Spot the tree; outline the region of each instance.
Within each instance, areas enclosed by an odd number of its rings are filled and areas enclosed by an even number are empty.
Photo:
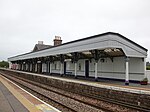
[[[150,70],[150,63],[148,62],[146,62],[146,69],[149,70]]]
[[[9,63],[6,61],[1,61],[0,63],[0,67],[3,67],[8,68],[9,67]]]

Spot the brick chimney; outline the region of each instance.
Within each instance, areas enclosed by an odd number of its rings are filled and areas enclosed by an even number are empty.
[[[54,42],[54,46],[56,46],[62,44],[62,41],[60,36],[55,36]]]

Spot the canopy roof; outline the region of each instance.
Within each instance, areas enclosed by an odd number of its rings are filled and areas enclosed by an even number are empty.
[[[144,58],[142,57],[147,57],[147,52],[148,50],[136,43],[118,33],[110,32],[106,32],[108,33],[105,33],[81,39],[69,42],[56,46],[52,46],[44,49],[33,52],[28,52],[30,53],[23,54],[8,58],[8,61],[14,61],[28,59],[36,58],[40,57],[53,56],[62,54],[66,54],[76,52],[84,52],[97,49],[98,50],[103,51],[110,55],[115,56],[119,55],[124,55],[128,57],[139,57]]]

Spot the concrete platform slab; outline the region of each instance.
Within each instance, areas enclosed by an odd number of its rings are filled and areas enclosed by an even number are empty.
[[[5,85],[0,82],[0,105],[1,109],[0,107],[0,112],[29,112],[27,108],[25,108],[23,104],[21,104],[17,98],[4,86]]]
[[[20,87],[6,78],[0,75],[0,112],[60,112],[59,110],[42,101],[34,96],[30,93],[24,90]]]

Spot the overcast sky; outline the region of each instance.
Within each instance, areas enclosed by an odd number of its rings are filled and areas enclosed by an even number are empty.
[[[0,0],[0,60],[7,60],[7,58],[13,56],[31,51],[36,43],[41,40],[44,41],[44,44],[49,44],[53,45],[53,40],[56,35],[62,37],[63,43],[82,38],[110,31],[119,33],[132,40],[144,47],[150,50],[150,0]],[[148,50],[148,61],[150,61],[150,54]]]

